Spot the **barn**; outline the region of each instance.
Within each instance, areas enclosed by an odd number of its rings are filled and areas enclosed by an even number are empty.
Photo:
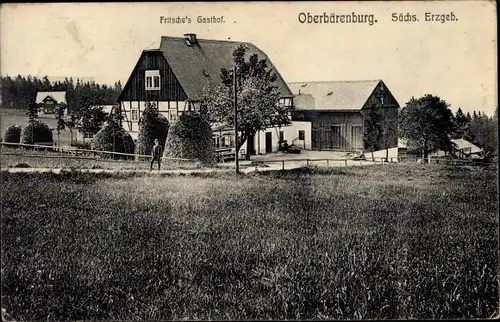
[[[363,141],[365,125],[372,107],[376,105],[386,121],[383,125],[390,134],[388,141],[388,147],[397,147],[397,129],[396,122],[399,105],[395,98],[382,80],[363,80],[361,81],[329,81],[307,82],[293,82],[288,84],[294,95],[294,109],[292,116],[292,122],[311,122],[311,149],[316,150],[364,151],[366,147]]]
[[[247,57],[256,53],[260,59],[265,58],[269,66],[277,75],[276,85],[281,93],[280,103],[291,107],[293,103],[293,95],[286,83],[265,53],[252,43],[222,40],[197,39],[196,34],[189,33],[181,37],[162,36],[158,49],[143,50],[135,66],[118,99],[121,112],[124,118],[123,125],[133,138],[137,139],[139,128],[139,121],[147,103],[153,103],[157,106],[160,113],[166,116],[171,123],[175,122],[184,111],[200,111],[203,89],[208,84],[220,84],[220,72],[222,68],[230,69],[234,66],[233,57],[233,51],[241,44],[245,45]],[[242,149],[249,149],[252,154],[277,151],[280,132],[271,128],[258,134],[246,143]],[[223,131],[214,131],[214,144],[227,148],[234,147],[234,136],[230,128]],[[282,129],[283,135],[288,135],[287,139],[291,141],[299,135],[295,131]],[[217,138],[219,134],[225,138]]]

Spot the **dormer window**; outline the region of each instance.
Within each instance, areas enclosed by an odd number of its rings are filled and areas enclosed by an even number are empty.
[[[383,105],[384,105],[384,98],[382,97],[380,97],[380,104]]]
[[[160,90],[160,75],[159,70],[146,70],[145,72],[146,90]]]

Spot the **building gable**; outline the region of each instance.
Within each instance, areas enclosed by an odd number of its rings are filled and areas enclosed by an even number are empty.
[[[377,104],[384,107],[395,107],[399,108],[400,106],[399,104],[388,88],[381,79],[374,88],[372,92],[369,96],[366,101],[363,105],[363,108],[369,108]]]
[[[188,98],[182,86],[163,55],[159,50],[149,50],[143,51],[131,74],[118,98],[117,102],[130,101],[186,101]],[[146,90],[146,71],[159,71],[160,80],[159,81],[159,90]]]
[[[50,91],[46,92],[37,92],[37,95],[35,101],[38,104],[44,103],[48,101],[48,99],[49,99],[56,103],[62,103],[66,104],[66,92],[64,91]]]

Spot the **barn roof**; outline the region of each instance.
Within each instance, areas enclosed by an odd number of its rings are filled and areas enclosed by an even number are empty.
[[[295,82],[287,83],[294,95],[294,105],[297,110],[360,110],[364,105],[381,80],[362,80],[358,81],[324,81],[302,82]],[[311,95],[313,99],[308,98],[302,99],[304,95]]]
[[[58,103],[66,103],[66,92],[64,91],[49,91],[47,92],[38,92],[36,98],[36,102],[37,104],[42,103],[45,98],[50,97],[55,101]]]
[[[461,150],[465,153],[470,154],[474,154],[483,152],[483,150],[477,146],[470,142],[464,139],[452,139],[451,141],[457,146],[455,147],[457,150]]]
[[[244,42],[215,40],[197,39],[196,43],[187,44],[185,37],[176,37],[164,36],[161,38],[160,49],[185,92],[190,99],[199,99],[207,83],[220,84],[220,70],[223,68],[230,69],[234,66],[233,55],[233,51],[241,44],[245,45],[247,58],[253,54],[257,54],[260,60],[263,58],[267,60],[268,67],[272,69],[277,75],[276,85],[281,93],[282,97],[293,97],[292,93],[280,74],[265,53],[252,43]]]

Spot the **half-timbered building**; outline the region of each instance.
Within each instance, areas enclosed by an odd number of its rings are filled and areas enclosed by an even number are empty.
[[[396,122],[399,105],[395,98],[382,80],[370,80],[366,81],[339,81],[317,82],[293,82],[288,84],[294,95],[294,110],[292,114],[292,121],[311,122],[311,148],[315,150],[364,151],[366,147],[363,140],[365,125],[368,120],[371,108],[377,106],[385,121],[381,123],[389,133],[387,143],[388,147],[397,147],[397,127]],[[380,141],[379,145],[384,144]]]
[[[173,37],[167,36],[161,37],[160,48],[151,50],[144,50],[138,60],[118,99],[119,104],[123,118],[123,126],[135,140],[139,130],[139,121],[147,104],[155,104],[161,114],[165,115],[172,124],[185,110],[200,111],[203,91],[207,84],[221,84],[220,74],[222,68],[230,69],[234,66],[233,51],[241,44],[245,45],[247,57],[256,53],[260,59],[266,59],[269,67],[277,74],[276,84],[281,94],[280,103],[289,106],[293,105],[293,95],[285,82],[266,54],[252,43],[245,42],[199,39],[193,34],[185,34],[184,37]],[[253,153],[261,153],[265,151],[276,151],[278,147],[278,139],[272,135],[276,131],[267,130],[260,133],[246,143],[242,149],[248,148]],[[222,134],[219,130],[214,132],[214,145],[234,147],[234,137],[231,138],[231,129]],[[267,145],[260,148],[261,142]]]

